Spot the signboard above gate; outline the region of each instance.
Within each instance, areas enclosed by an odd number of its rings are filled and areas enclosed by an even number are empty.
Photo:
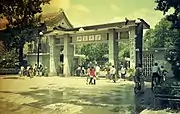
[[[77,36],[76,39],[77,42],[88,41],[100,41],[102,39],[102,35],[100,34],[96,34],[98,35],[94,35],[82,36]]]
[[[72,41],[72,43],[88,42],[92,43],[90,42],[102,41],[106,41],[107,39],[107,34],[104,34],[99,33],[95,34],[89,34],[85,35],[87,34],[81,35],[79,35],[73,36]]]

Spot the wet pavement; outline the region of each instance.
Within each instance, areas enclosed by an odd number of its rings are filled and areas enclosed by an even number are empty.
[[[97,81],[97,85],[86,85],[85,78],[77,78],[73,77],[69,78],[51,77],[36,77],[31,79],[26,77],[9,77],[5,78],[0,78],[0,114],[138,114],[146,108],[151,107],[153,98],[152,99],[152,94],[147,88],[145,94],[146,95],[135,96],[133,92],[133,82],[127,81],[122,81],[122,80],[117,83],[109,82],[109,80],[102,79]]]

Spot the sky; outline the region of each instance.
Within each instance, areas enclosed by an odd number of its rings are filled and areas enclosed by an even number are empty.
[[[152,28],[154,28],[155,24],[160,21],[160,19],[164,17],[163,13],[158,11],[153,10],[156,6],[156,5],[153,0],[52,0],[50,4],[43,7],[43,13],[48,13],[57,12],[61,7],[65,12],[65,13],[72,25],[76,27],[79,26],[91,25],[107,23],[124,21],[125,16],[129,19],[134,19],[141,18],[145,20],[151,27]]]

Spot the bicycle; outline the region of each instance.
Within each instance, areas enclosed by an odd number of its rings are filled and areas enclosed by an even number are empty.
[[[134,77],[135,84],[134,89],[134,93],[137,94],[141,91],[141,86],[140,79],[137,79]]]
[[[157,77],[153,77],[155,78],[152,77],[152,86],[151,88],[153,92],[155,88],[155,86],[159,85],[158,84],[158,80]]]

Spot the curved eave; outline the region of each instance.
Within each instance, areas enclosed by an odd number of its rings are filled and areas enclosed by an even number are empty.
[[[66,23],[67,24],[69,28],[73,28],[73,26],[68,19],[64,12],[64,11],[61,10],[58,15],[56,15],[53,19],[49,20],[45,20],[47,21],[45,22],[47,26],[52,27],[56,26],[58,22],[63,21],[61,20],[65,19]]]
[[[73,26],[68,19],[64,12],[62,12],[66,21],[67,21],[68,26],[71,28],[73,28]]]
[[[143,29],[150,29],[150,25],[145,21],[143,19],[139,18],[141,24],[142,22],[143,24]]]
[[[121,22],[117,22],[113,23],[102,24],[96,25],[87,26],[72,28],[64,30],[67,31],[79,31],[80,28],[84,28],[82,29],[87,30],[99,29],[106,28],[117,27],[121,27],[125,25],[125,21]],[[126,25],[131,25],[135,23],[135,20],[129,20],[128,24]]]

